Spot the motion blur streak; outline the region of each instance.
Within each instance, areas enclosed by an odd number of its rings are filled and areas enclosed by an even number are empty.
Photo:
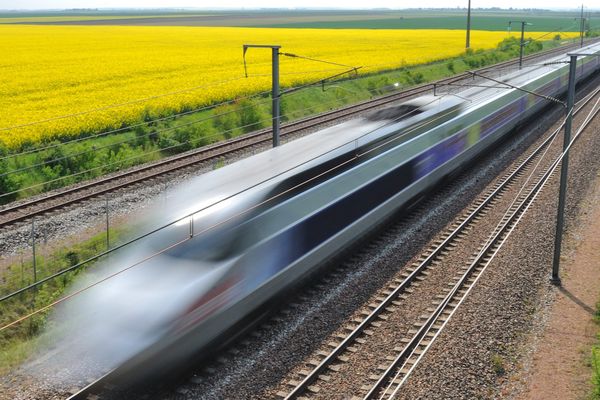
[[[88,360],[102,371],[112,369],[125,380],[166,372],[191,358],[195,360],[214,345],[226,339],[264,304],[286,294],[287,290],[359,239],[417,196],[421,196],[442,179],[461,169],[508,134],[520,123],[539,112],[548,104],[547,100],[519,90],[490,87],[474,87],[461,92],[460,97],[422,97],[334,126],[187,181],[157,203],[144,218],[151,229],[177,220],[186,212],[203,210],[183,224],[174,224],[153,234],[137,246],[110,257],[104,266],[89,274],[79,287],[115,274],[118,269],[156,252],[161,253],[74,297],[56,312],[55,321],[64,323],[56,332],[74,360]],[[532,66],[506,76],[506,82],[533,92],[555,97],[565,92],[568,67],[562,64]],[[600,69],[598,57],[581,57],[576,79],[582,79]],[[600,51],[600,45],[594,45],[584,51]]]

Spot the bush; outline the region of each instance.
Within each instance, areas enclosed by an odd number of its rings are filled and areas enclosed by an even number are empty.
[[[236,136],[236,131],[241,125],[241,116],[234,106],[230,105],[224,105],[217,107],[214,111],[216,116],[213,120],[214,127],[228,139],[232,137]]]
[[[447,63],[447,68],[451,73],[455,73],[455,68],[454,63],[455,62],[451,61]]]
[[[524,54],[529,54],[542,50],[543,46],[541,42],[537,41],[532,40],[534,39],[528,38],[528,42],[527,43],[524,47]]]
[[[134,142],[136,146],[143,146],[149,141],[148,132],[149,134],[147,127],[143,125],[139,125],[135,127],[134,127],[133,131],[135,135],[136,138]]]
[[[238,103],[240,118],[240,122],[243,132],[246,133],[254,131],[262,128],[265,126],[265,122],[263,116],[254,104],[247,100],[245,100]]]
[[[174,141],[180,144],[175,150],[182,152],[190,150],[194,147],[191,142],[192,142],[190,135],[191,130],[185,129],[175,129],[173,136]]]
[[[6,194],[11,193],[10,195],[0,197],[0,204],[4,204],[14,200],[17,198],[17,193],[12,193],[13,192],[19,189],[20,185],[16,179],[14,174],[5,175],[9,170],[6,162],[3,159],[0,163],[0,194]]]

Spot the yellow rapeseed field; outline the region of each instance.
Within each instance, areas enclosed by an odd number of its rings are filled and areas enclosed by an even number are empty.
[[[156,116],[185,110],[270,89],[270,50],[253,48],[248,54],[250,78],[244,78],[242,59],[242,43],[279,44],[283,51],[354,66],[365,66],[364,73],[446,58],[464,51],[464,32],[451,30],[351,30],[188,27],[58,26],[0,25],[0,72],[0,140],[11,148],[17,148],[28,142],[46,141],[59,137],[72,137],[101,130],[119,127],[139,120],[144,115]],[[281,65],[282,84],[288,86],[312,81],[345,70],[340,67],[282,56]],[[491,48],[508,35],[504,32],[473,31],[472,48]],[[60,116],[78,113],[65,119]]]

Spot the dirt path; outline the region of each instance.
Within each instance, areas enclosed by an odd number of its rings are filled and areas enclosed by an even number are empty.
[[[599,329],[593,320],[597,302],[600,296],[600,173],[596,179],[593,190],[582,205],[584,212],[580,217],[579,227],[569,235],[568,243],[571,250],[562,257],[561,274],[562,286],[557,293],[548,324],[533,355],[533,365],[527,380],[527,390],[518,398],[525,400],[536,399],[585,399],[591,391],[591,370],[588,364],[590,353],[590,347],[596,340],[596,333]]]

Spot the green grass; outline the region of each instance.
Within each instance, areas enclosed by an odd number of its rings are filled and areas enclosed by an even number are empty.
[[[497,376],[501,376],[505,374],[506,370],[506,362],[503,357],[499,354],[495,353],[493,353],[491,357],[491,361],[492,369]]]
[[[0,308],[0,327],[21,317],[50,304],[60,298],[75,278],[81,272],[94,266],[99,261],[94,261],[83,266],[79,269],[62,275],[43,284],[34,290],[30,290],[3,302]],[[4,373],[25,360],[39,344],[40,336],[47,323],[49,310],[38,314],[0,333],[0,374]],[[80,243],[66,245],[46,255],[37,255],[36,260],[37,278],[39,280],[77,264],[106,250],[106,233],[102,232]],[[5,295],[33,283],[33,261],[29,259],[10,265],[2,272],[1,279],[0,295]],[[125,239],[131,230],[121,227],[110,231],[111,240],[115,243]]]
[[[597,343],[592,346],[589,358],[589,366],[592,370],[592,391],[589,396],[589,399],[600,400],[600,331],[597,335]],[[600,326],[600,301],[596,305],[596,311],[594,316],[594,320],[597,325]]]

